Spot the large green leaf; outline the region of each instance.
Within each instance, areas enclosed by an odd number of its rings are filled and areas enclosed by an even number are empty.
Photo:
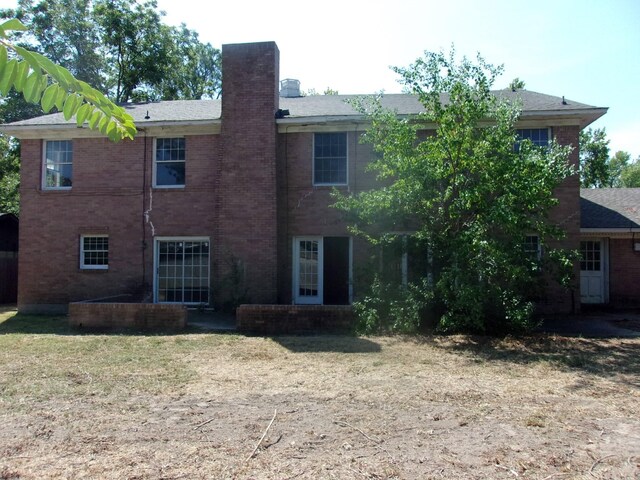
[[[18,63],[17,59],[11,59],[7,64],[0,78],[0,93],[4,96],[6,96],[13,85],[14,80],[16,75]]]
[[[88,121],[89,127],[91,130],[96,129],[97,126],[100,120],[103,116],[103,114],[101,111],[97,110],[92,113]]]
[[[62,111],[65,102],[67,98],[68,94],[64,88],[59,85],[56,93],[55,104],[56,108],[60,111]]]
[[[34,71],[38,71],[41,69],[39,62],[35,59],[34,53],[24,48],[18,46],[14,46],[15,51],[23,58]]]
[[[1,24],[0,25],[0,32],[2,32],[2,36],[4,36],[4,32],[9,31],[27,31],[28,29],[20,20],[13,18],[15,19],[10,19]]]
[[[6,48],[4,45],[0,45],[0,72],[2,72],[6,66],[8,57]]]
[[[70,120],[76,113],[81,101],[78,95],[74,94],[70,94],[67,98],[64,104],[63,109],[63,114],[66,121]]]
[[[84,103],[78,110],[76,114],[76,122],[78,126],[82,126],[83,125],[85,121],[93,111],[94,106],[93,108],[90,104]]]
[[[29,72],[29,67],[28,63],[24,61],[19,61],[18,65],[15,78],[13,83],[15,88],[18,92],[22,92],[24,90],[24,86]]]
[[[23,94],[26,101],[32,103],[37,103],[39,99],[39,89],[38,87],[41,75],[33,70],[27,78],[24,85],[24,90]]]
[[[43,95],[41,99],[41,105],[45,113],[48,113],[52,109],[55,104],[58,91],[60,87],[56,84],[50,84],[45,90]]]

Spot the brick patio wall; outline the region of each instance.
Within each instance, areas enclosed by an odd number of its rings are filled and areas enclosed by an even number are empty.
[[[351,306],[294,305],[241,305],[236,311],[236,315],[238,330],[244,333],[248,333],[265,335],[284,334],[337,333],[346,333],[352,331],[355,321],[355,316]]]
[[[78,328],[117,330],[122,329],[149,330],[153,331],[162,330],[180,330],[185,328],[187,321],[187,309],[185,305],[167,304],[133,303],[69,303],[69,326]]]

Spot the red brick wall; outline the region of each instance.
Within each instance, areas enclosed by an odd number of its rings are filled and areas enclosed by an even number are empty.
[[[187,323],[187,309],[184,305],[166,304],[134,303],[70,303],[69,308],[69,325],[72,327],[90,329],[107,329],[111,330],[128,329],[157,331],[166,330],[180,330],[185,328]]]
[[[578,251],[580,243],[580,231],[579,176],[576,174],[565,180],[556,190],[555,195],[560,203],[551,211],[550,220],[566,231],[566,237],[553,245],[558,247]],[[576,261],[573,271],[573,281],[570,290],[562,287],[552,280],[548,282],[544,299],[538,305],[538,311],[542,313],[567,313],[578,312],[580,308],[579,265]],[[569,145],[573,147],[570,157],[571,164],[578,170],[579,160],[578,142],[579,126],[562,126],[553,128],[553,133],[556,141],[562,145]]]
[[[150,294],[153,280],[153,224],[156,236],[214,236],[215,206],[213,191],[215,173],[219,167],[220,144],[219,136],[187,136],[186,141],[186,187],[182,189],[151,189],[153,138],[146,140],[147,162],[144,168],[145,137],[141,133],[135,140],[115,144],[102,138],[73,140],[73,187],[67,191],[45,191],[41,187],[42,140],[26,140],[22,142],[21,216],[20,245],[24,255],[20,254],[18,297],[19,308],[23,311],[65,310],[68,302],[133,292]],[[79,270],[79,250],[80,234],[97,234],[109,235],[109,270]],[[143,223],[143,212],[148,210],[150,223]],[[146,173],[146,186],[143,193],[143,167]]]
[[[293,238],[297,236],[351,236],[340,211],[330,206],[336,201],[330,196],[334,186],[314,186],[312,177],[313,159],[313,133],[280,133],[278,137],[278,193],[279,251],[279,271],[278,298],[280,303],[292,303],[292,260]],[[358,191],[370,188],[375,184],[375,176],[370,172],[365,171],[372,154],[371,146],[360,144],[359,139],[363,131],[348,131],[348,186],[338,187],[341,192]],[[354,238],[353,251],[354,267],[359,264],[358,260],[365,256],[367,247],[365,243]],[[357,294],[358,285],[354,285],[354,295]],[[354,130],[350,124],[347,129]]]
[[[640,252],[633,251],[633,242],[640,242],[640,238],[634,240],[630,239],[609,239],[609,296],[611,305],[618,308],[632,307],[636,307],[640,306]]]
[[[344,333],[352,331],[354,327],[355,317],[351,306],[291,305],[241,305],[236,312],[236,316],[238,328],[241,332],[264,335],[287,334],[334,333]]]
[[[236,262],[246,282],[249,302],[272,303],[277,301],[277,274],[278,254],[277,250],[276,185],[276,132],[275,113],[278,107],[279,53],[274,42],[257,44],[224,45],[222,49],[223,94],[222,101],[222,125],[221,129],[222,153],[220,169],[216,171],[216,204],[219,211],[219,229],[214,244],[219,261],[215,269],[221,282],[231,275],[231,263]]]

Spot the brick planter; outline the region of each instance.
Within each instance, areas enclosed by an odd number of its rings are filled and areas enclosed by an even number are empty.
[[[90,303],[81,302],[69,304],[69,326],[79,328],[116,330],[124,329],[147,330],[151,331],[164,330],[180,330],[185,328],[187,321],[187,308],[183,305],[175,305],[144,303]]]
[[[353,329],[355,318],[352,306],[296,305],[241,305],[236,311],[237,326],[239,331],[246,333],[265,335],[286,334],[350,333]]]

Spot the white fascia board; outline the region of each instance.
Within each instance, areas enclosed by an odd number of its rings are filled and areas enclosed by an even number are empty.
[[[640,228],[580,228],[580,235],[584,237],[601,237],[624,238],[631,238],[637,234],[640,234]]]
[[[86,126],[80,127],[73,123],[68,124],[36,125],[0,125],[0,132],[21,139],[26,139],[57,138],[63,136],[66,138],[99,138],[105,136],[98,131],[88,129]],[[216,134],[220,133],[221,120],[216,120],[181,121],[177,122],[146,122],[137,124],[139,131],[146,131],[148,135],[154,135],[157,133],[173,133],[183,135]]]

